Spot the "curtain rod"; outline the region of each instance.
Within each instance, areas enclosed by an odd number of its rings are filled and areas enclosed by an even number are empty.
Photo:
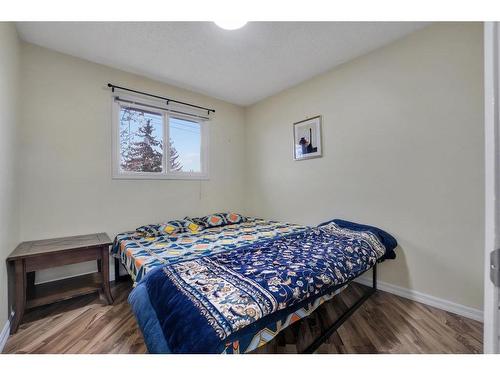
[[[165,100],[167,105],[171,102],[203,110],[206,110],[210,115],[210,112],[215,113],[214,109],[207,108],[205,107],[199,106],[185,102],[174,100],[169,98],[143,92],[136,90],[123,87],[108,83],[107,86],[111,88],[113,92],[117,89],[131,92],[159,99]]]
[[[190,117],[194,117],[199,118],[205,120],[209,120],[209,118],[204,116],[189,113],[175,110],[167,108],[160,107],[133,101],[125,99],[123,99],[117,96],[115,99],[117,101],[132,104],[134,104],[146,107],[157,109],[188,116]]]

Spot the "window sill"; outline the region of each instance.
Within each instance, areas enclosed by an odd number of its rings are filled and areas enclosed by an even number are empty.
[[[167,175],[161,174],[156,175],[146,174],[114,174],[112,177],[113,180],[209,180],[209,176],[205,174],[171,174]]]

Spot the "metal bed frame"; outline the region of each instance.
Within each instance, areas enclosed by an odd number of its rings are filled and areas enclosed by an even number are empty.
[[[113,257],[114,259],[114,267],[115,281],[123,281],[131,279],[131,277],[128,273],[125,275],[120,275],[120,271],[119,273],[121,263],[121,259],[117,258],[118,257]]]
[[[309,354],[314,353],[350,316],[371,296],[376,292],[377,288],[377,264],[376,262],[372,269],[372,284],[354,304],[346,311],[324,332],[311,344],[304,350],[300,353]]]

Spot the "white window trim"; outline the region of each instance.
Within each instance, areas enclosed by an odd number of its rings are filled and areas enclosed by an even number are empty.
[[[120,165],[119,128],[121,104],[113,96],[112,104],[112,178],[133,180],[137,179],[148,180],[209,180],[209,152],[209,120],[201,120],[197,118],[185,115],[172,114],[172,117],[195,121],[200,124],[201,132],[201,147],[200,151],[201,165],[201,172],[187,172],[171,171],[169,161],[170,153],[168,152],[169,136],[169,109],[150,108],[139,104],[126,104],[131,107],[161,113],[163,116],[163,132],[164,136],[163,145],[163,172],[124,172],[120,170]],[[141,102],[146,105],[148,104],[158,107],[157,103],[145,101],[141,98]],[[130,99],[120,94],[120,98],[128,100]],[[138,98],[132,98],[131,101],[136,101]]]

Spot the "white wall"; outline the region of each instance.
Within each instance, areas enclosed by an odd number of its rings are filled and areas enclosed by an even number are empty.
[[[0,321],[0,332],[4,326],[8,313],[7,281],[6,258],[19,242],[19,229],[17,182],[17,155],[16,151],[17,135],[17,104],[19,80],[19,43],[17,33],[13,23],[0,23],[0,145],[0,266]]]
[[[192,215],[205,214],[220,210],[240,210],[243,185],[243,142],[244,110],[238,106],[163,84],[141,77],[51,51],[31,44],[22,43],[22,97],[20,162],[21,166],[21,240],[28,240],[104,231],[112,238],[119,232],[133,229],[140,225]],[[210,126],[210,179],[206,181],[156,180],[111,180],[111,92],[106,87],[107,82],[113,83],[163,95],[216,109],[216,115]],[[79,265],[38,273],[37,282],[71,274],[92,271],[94,264],[83,267]]]
[[[246,112],[246,211],[250,214],[308,224],[316,224],[332,218],[341,218],[380,226],[395,235],[400,243],[397,260],[384,263],[380,271],[380,280],[475,308],[482,308],[483,242],[483,88],[482,25],[478,23],[451,23],[433,25],[250,107]],[[315,115],[323,115],[323,158],[303,161],[292,161],[292,123]]]

